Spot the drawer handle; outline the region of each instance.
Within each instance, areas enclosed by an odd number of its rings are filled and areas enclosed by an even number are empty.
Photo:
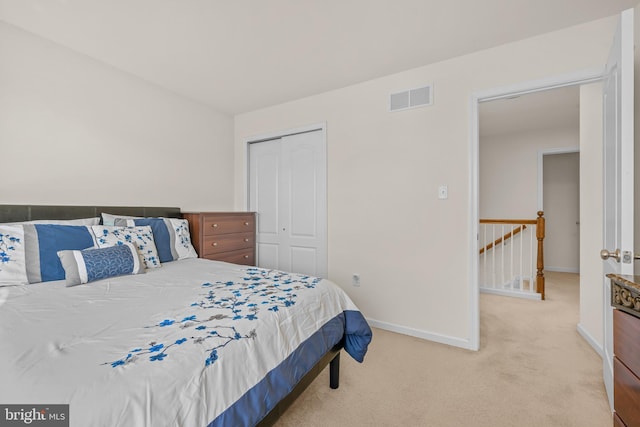
[[[250,239],[246,238],[245,237],[244,242],[249,242],[249,240]]]
[[[245,220],[244,224],[245,226],[249,226],[249,222],[246,222]]]
[[[219,244],[217,242],[213,242],[212,245],[213,246],[215,247]]]
[[[216,223],[212,224],[213,229],[214,228],[217,228],[219,226],[217,225],[219,224]]]
[[[247,259],[249,258],[249,255],[244,255],[244,258]]]

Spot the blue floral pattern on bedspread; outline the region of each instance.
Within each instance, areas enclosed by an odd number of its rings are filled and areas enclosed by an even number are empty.
[[[184,336],[172,342],[151,342],[147,345],[132,349],[123,358],[103,364],[114,368],[127,364],[143,361],[161,361],[168,357],[172,348],[183,345],[189,341],[203,346],[204,365],[208,366],[216,362],[221,351],[232,342],[247,339],[254,339],[257,335],[255,329],[244,331],[238,330],[240,325],[219,324],[224,318],[226,323],[243,320],[255,321],[263,314],[271,314],[295,305],[298,291],[315,288],[321,279],[314,277],[252,267],[245,270],[244,277],[238,281],[220,281],[213,283],[204,283],[199,288],[199,300],[186,307],[184,315],[176,318],[168,318],[146,328],[178,328],[184,331]]]

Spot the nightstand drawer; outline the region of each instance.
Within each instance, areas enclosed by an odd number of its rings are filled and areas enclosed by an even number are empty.
[[[627,427],[640,427],[640,379],[633,374],[617,357],[614,357],[614,406],[617,414]]]
[[[255,232],[254,218],[253,215],[233,216],[223,217],[225,216],[213,216],[205,215],[203,223],[203,234],[206,236],[228,234],[234,233]]]
[[[236,264],[249,265],[255,265],[255,257],[253,249],[243,249],[241,250],[235,251],[218,254],[211,257],[204,257],[207,258]]]
[[[250,232],[248,233],[227,234],[221,235],[213,235],[205,236],[203,248],[204,255],[238,250],[240,249],[253,248],[255,245],[255,234]]]
[[[614,355],[627,366],[636,376],[640,376],[640,320],[634,316],[617,309],[613,311],[614,323]]]

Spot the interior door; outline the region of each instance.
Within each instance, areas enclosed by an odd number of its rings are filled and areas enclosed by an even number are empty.
[[[634,187],[634,157],[633,146],[634,142],[633,105],[634,92],[633,77],[633,9],[622,12],[605,71],[603,90],[604,173],[603,257],[604,273],[633,274],[633,256],[625,258],[624,253],[633,253]],[[604,380],[611,407],[613,408],[613,310],[611,306],[611,287],[609,279],[604,276],[604,286],[603,305],[604,315],[603,348],[604,352],[603,367]],[[613,255],[607,257],[607,251]]]
[[[250,145],[249,209],[258,212],[257,229],[257,251],[258,265],[265,268],[272,268],[323,277],[327,275],[326,214],[327,209],[326,196],[326,153],[324,131],[317,130],[283,136],[279,138]]]
[[[282,137],[282,155],[284,171],[282,175],[281,220],[281,257],[285,270],[322,277],[326,276],[326,155],[324,139],[321,130]]]
[[[281,142],[279,138],[250,144],[249,149],[249,210],[257,213],[256,236],[256,264],[261,267],[273,269],[282,269],[280,261],[280,226],[281,222],[280,215],[280,190],[281,158]]]

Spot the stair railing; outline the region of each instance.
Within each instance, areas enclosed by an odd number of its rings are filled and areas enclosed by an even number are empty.
[[[537,211],[537,219],[480,219],[481,231],[479,237],[481,248],[479,252],[480,257],[481,277],[480,290],[485,292],[526,297],[545,300],[544,254],[545,220],[542,211]],[[535,268],[535,279],[533,272]]]

